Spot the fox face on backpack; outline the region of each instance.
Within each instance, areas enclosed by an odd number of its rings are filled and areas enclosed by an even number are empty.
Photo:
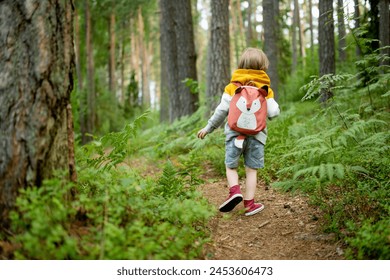
[[[251,85],[243,85],[236,83],[238,87],[230,103],[228,118],[228,124],[231,129],[245,135],[256,135],[266,127],[267,109],[267,103],[265,98],[268,94],[268,86],[264,85],[261,89]]]

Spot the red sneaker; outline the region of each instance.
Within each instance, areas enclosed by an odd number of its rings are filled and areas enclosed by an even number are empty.
[[[255,214],[263,210],[264,209],[264,205],[260,203],[254,203],[254,199],[250,200],[244,200],[244,205],[246,209],[245,216],[250,216]]]
[[[229,212],[233,210],[243,199],[243,195],[241,193],[240,186],[238,185],[234,185],[236,186],[231,187],[229,191],[229,196],[224,203],[220,205],[219,210],[222,212]]]

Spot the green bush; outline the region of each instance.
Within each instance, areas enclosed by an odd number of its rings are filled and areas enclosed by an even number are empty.
[[[280,117],[269,123],[270,139],[266,155],[270,164],[262,172],[277,179],[272,185],[287,191],[298,191],[309,195],[311,202],[319,207],[325,215],[326,223],[322,226],[326,232],[333,232],[347,243],[347,257],[353,259],[389,259],[389,229],[390,165],[390,143],[389,82],[390,74],[387,68],[378,65],[378,54],[373,54],[363,58],[356,63],[360,66],[370,65],[356,75],[346,74],[328,75],[314,79],[303,87],[301,93],[305,100],[320,96],[324,90],[332,93],[333,97],[325,104],[309,101],[300,104],[282,105],[282,113]]]
[[[390,260],[390,223],[389,212],[387,218],[379,221],[375,223],[370,220],[365,220],[362,225],[357,225],[353,223],[349,223],[349,230],[355,233],[353,237],[346,238],[346,241],[349,247],[346,253],[348,258],[353,259],[369,259]]]
[[[191,168],[191,162],[184,162],[177,167],[169,161],[164,164],[163,172],[156,178],[142,174],[122,163],[133,150],[132,146],[139,124],[145,116],[143,115],[132,124],[126,126],[122,131],[108,134],[77,150],[78,174],[77,186],[68,183],[60,176],[46,182],[39,188],[31,188],[21,191],[16,203],[16,210],[10,215],[14,236],[11,241],[17,246],[13,256],[17,259],[192,259],[200,257],[204,243],[208,241],[206,226],[209,218],[214,214],[214,210],[196,190],[199,181],[195,167]],[[71,190],[77,190],[76,197],[70,198]]]

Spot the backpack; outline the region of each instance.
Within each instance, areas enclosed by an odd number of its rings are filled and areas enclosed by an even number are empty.
[[[234,82],[234,84],[238,86],[230,103],[228,118],[228,124],[231,129],[242,134],[236,138],[236,146],[242,148],[242,145],[245,135],[256,135],[266,127],[267,111],[267,103],[265,98],[268,94],[268,86],[263,86],[262,88],[258,88],[250,84],[243,85],[240,83]]]

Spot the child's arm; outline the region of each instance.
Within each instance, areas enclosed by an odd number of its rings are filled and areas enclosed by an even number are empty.
[[[267,106],[267,117],[270,119],[279,115],[280,113],[279,105],[278,104],[275,100],[274,97],[274,93],[272,89],[270,87],[268,90],[268,94],[266,98]]]
[[[208,123],[205,128],[204,128],[198,132],[197,136],[202,139],[209,133],[210,133],[220,126],[224,121],[226,117],[228,114],[230,102],[232,98],[233,97],[226,93],[224,93],[220,102],[211,118],[208,121]]]
[[[279,115],[280,113],[280,109],[278,104],[275,100],[274,98],[268,98],[267,100],[266,98],[267,106],[267,117],[269,118],[273,118]]]

